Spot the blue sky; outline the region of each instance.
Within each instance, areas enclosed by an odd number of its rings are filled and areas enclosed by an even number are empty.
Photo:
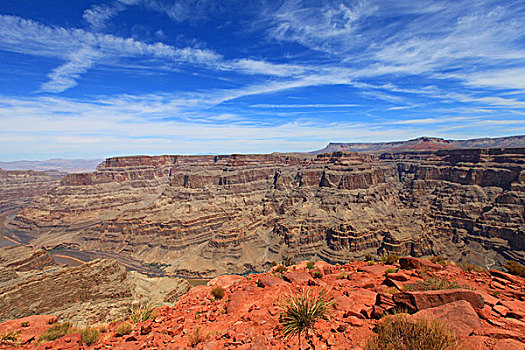
[[[525,134],[525,2],[468,0],[438,1],[419,0],[373,1],[306,1],[196,0],[167,1],[155,0],[72,1],[46,0],[1,0],[0,13],[0,160],[63,158],[100,158],[117,155],[138,154],[266,153],[273,152],[308,151],[324,147],[329,142],[360,142],[402,140],[425,135],[457,139]]]

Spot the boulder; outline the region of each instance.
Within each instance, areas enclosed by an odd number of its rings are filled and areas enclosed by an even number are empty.
[[[283,277],[285,281],[287,281],[291,283],[300,284],[305,284],[309,282],[312,278],[309,273],[303,270],[294,270],[284,273]]]
[[[262,288],[270,288],[279,286],[284,285],[288,285],[288,282],[285,281],[275,276],[271,275],[265,275],[263,276],[257,280],[257,286],[258,286]]]
[[[476,312],[473,308],[470,303],[464,300],[459,300],[454,302],[445,304],[437,307],[425,309],[414,314],[413,317],[431,320],[439,320],[447,327],[454,332],[456,336],[463,337],[469,336],[474,330],[479,328],[483,325]]]
[[[397,306],[403,308],[413,311],[418,311],[439,306],[459,300],[464,300],[469,302],[473,307],[482,309],[484,306],[484,301],[480,294],[470,290],[460,289],[452,289],[448,290],[419,291],[398,293],[394,294],[393,299]]]

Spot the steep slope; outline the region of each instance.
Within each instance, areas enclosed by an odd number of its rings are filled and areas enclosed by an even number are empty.
[[[508,258],[524,262],[525,198],[525,149],[507,149],[439,151],[435,153],[388,153],[378,156],[339,152],[311,157],[296,155],[266,155],[123,157],[107,159],[94,173],[68,175],[62,179],[61,185],[26,208],[6,225],[8,233],[34,245],[51,248],[57,246],[86,250],[116,252],[115,257],[131,257],[145,262],[166,264],[165,271],[171,274],[212,277],[223,273],[262,270],[286,256],[302,259],[318,258],[333,263],[342,263],[352,257],[393,252],[413,256],[444,255],[453,260],[466,260],[490,267],[499,266]]]
[[[74,267],[67,267],[56,264],[47,252],[22,246],[0,248],[0,322],[15,318],[25,317],[37,314],[52,314],[62,319],[69,320],[80,326],[110,321],[127,316],[131,306],[139,302],[166,303],[173,303],[189,289],[189,284],[182,279],[169,277],[149,278],[136,272],[128,272],[114,260],[96,260]]]

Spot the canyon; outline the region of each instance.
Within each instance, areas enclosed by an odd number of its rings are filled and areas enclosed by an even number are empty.
[[[37,247],[98,255],[108,254],[120,261],[126,259],[157,266],[166,275],[209,278],[228,273],[242,273],[267,270],[273,262],[285,259],[302,260],[321,260],[335,264],[376,255],[396,254],[422,257],[440,255],[449,260],[473,263],[489,268],[501,268],[508,259],[525,264],[525,148],[494,148],[387,152],[373,154],[338,152],[333,153],[205,156],[132,156],[108,158],[94,172],[64,175],[58,184],[6,220],[2,233],[12,238]]]

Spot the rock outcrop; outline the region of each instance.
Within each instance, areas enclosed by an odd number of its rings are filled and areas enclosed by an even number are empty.
[[[413,152],[372,155],[338,152],[313,156],[309,155],[141,156],[108,158],[94,173],[71,174],[62,178],[60,186],[36,200],[6,224],[5,232],[35,246],[50,248],[58,246],[89,251],[115,252],[115,258],[125,257],[162,265],[167,274],[212,277],[222,274],[264,270],[285,256],[301,259],[319,259],[332,263],[343,263],[352,257],[362,258],[367,254],[395,254],[419,257],[441,255],[451,260],[466,261],[489,267],[501,267],[508,258],[525,264],[525,148],[451,150],[423,153]]]
[[[19,209],[29,204],[33,199],[46,193],[59,184],[60,178],[63,174],[57,173],[51,173],[32,171],[33,170],[23,171],[19,170],[7,171],[0,169],[0,229],[3,220],[1,217],[4,213]]]
[[[263,274],[244,277],[226,275],[216,278],[204,286],[194,287],[173,306],[157,308],[157,317],[134,325],[129,333],[123,336],[116,334],[123,321],[108,324],[98,342],[88,347],[84,345],[79,335],[69,335],[52,342],[41,344],[39,349],[83,348],[88,349],[225,349],[229,348],[250,349],[363,349],[368,339],[373,336],[377,325],[385,320],[383,315],[396,314],[388,317],[399,317],[398,310],[404,306],[393,301],[400,290],[385,286],[387,265],[377,263],[374,270],[365,271],[366,262],[355,262],[341,266],[333,266],[319,261],[310,270],[304,262],[283,271],[274,269]],[[452,333],[456,335],[464,349],[494,350],[499,349],[523,349],[525,345],[525,319],[521,316],[525,311],[525,279],[516,276],[513,282],[508,280],[502,288],[492,288],[491,283],[497,278],[488,273],[470,273],[453,266],[448,266],[436,271],[422,269],[398,270],[397,277],[403,276],[407,285],[413,285],[427,278],[438,278],[455,282],[466,289],[460,290],[483,295],[484,305],[469,303],[471,296],[454,290],[455,298],[444,297],[436,298],[442,302],[411,315],[404,315],[410,320],[425,319],[438,320]],[[314,294],[324,290],[334,303],[333,308],[329,308],[327,320],[318,320],[307,336],[300,337],[302,344],[298,344],[298,336],[283,338],[283,328],[279,321],[281,313],[285,311],[283,302],[288,295],[294,295],[305,288]],[[32,322],[25,331],[26,338],[32,335],[36,339],[41,331],[39,323],[35,320],[35,331],[31,334]],[[0,325],[0,333],[6,329],[21,329],[20,322],[11,321]],[[224,287],[224,298],[214,298],[212,288]],[[26,349],[34,348],[35,342],[29,342],[21,348]],[[435,290],[433,294],[451,294],[446,290]],[[374,309],[382,309],[383,313],[377,316]],[[288,275],[288,281],[281,278],[283,272]],[[504,307],[508,309],[505,315],[500,314]]]
[[[189,284],[182,279],[169,277],[149,278],[134,271],[128,272],[113,259],[96,260],[74,267],[67,267],[56,264],[51,256],[44,251],[22,246],[0,248],[0,276],[4,276],[5,271],[12,272],[5,278],[0,278],[0,321],[31,316],[37,314],[52,314],[80,325],[90,325],[102,322],[108,322],[128,315],[131,307],[138,303],[169,304],[174,302],[189,289]]]

